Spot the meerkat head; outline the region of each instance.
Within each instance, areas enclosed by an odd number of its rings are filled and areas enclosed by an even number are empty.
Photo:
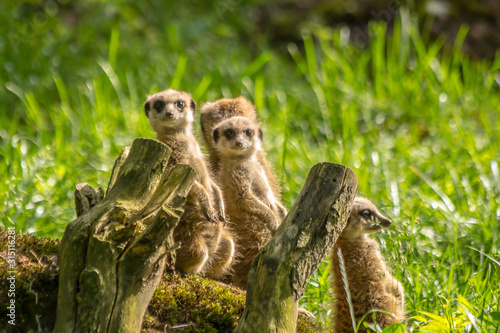
[[[261,145],[263,134],[261,130],[255,122],[245,117],[233,117],[223,121],[214,128],[213,135],[213,139],[215,144],[215,148],[221,156],[230,158],[252,157],[261,147]]]
[[[373,203],[367,199],[359,197],[356,197],[353,203],[352,209],[345,228],[342,234],[343,237],[350,238],[357,238],[366,234],[372,233],[387,227],[391,226],[391,220],[381,214]]]
[[[196,110],[196,104],[189,93],[178,91],[173,89],[169,89],[155,94],[149,97],[144,106],[145,112],[149,120],[152,127],[158,134],[172,129],[181,129],[186,127],[193,123],[194,119],[194,114]]]
[[[209,102],[203,105],[200,113],[201,131],[204,139],[208,146],[210,147],[214,146],[213,137],[213,130],[218,124],[224,120],[232,117],[241,116],[251,119],[258,125],[258,121],[257,112],[253,104],[244,97],[241,96],[233,99],[221,99],[214,102]]]

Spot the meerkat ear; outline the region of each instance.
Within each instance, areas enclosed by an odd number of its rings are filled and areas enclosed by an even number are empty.
[[[145,112],[147,117],[149,118],[150,107],[149,102],[150,101],[146,102],[144,106]]]
[[[259,133],[259,137],[262,142],[263,140],[263,132],[260,128],[258,129]]]
[[[206,135],[205,132],[204,119],[205,113],[200,113],[200,124],[202,135],[204,136]],[[203,108],[202,109],[203,111]]]
[[[217,143],[220,137],[219,130],[217,129],[215,129],[213,133],[213,138],[215,143]]]
[[[192,99],[191,98],[190,105],[191,110],[192,109],[194,115],[196,112],[196,102]]]

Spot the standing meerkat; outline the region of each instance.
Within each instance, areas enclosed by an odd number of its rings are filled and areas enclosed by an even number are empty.
[[[218,174],[221,188],[224,194],[225,205],[231,229],[235,237],[236,245],[236,259],[233,263],[231,281],[240,288],[246,289],[247,279],[253,259],[261,249],[271,238],[286,214],[286,210],[274,194],[267,178],[265,165],[261,164],[258,157],[261,147],[262,132],[255,122],[245,117],[232,117],[218,124],[213,131],[214,147],[220,159]]]
[[[244,97],[241,96],[233,99],[222,99],[204,104],[202,108],[200,117],[202,134],[205,144],[210,155],[210,165],[217,177],[221,168],[220,163],[221,157],[215,146],[213,134],[214,129],[224,120],[234,117],[247,117],[254,125],[259,126],[257,112],[254,105]],[[281,190],[272,171],[266,159],[264,150],[260,149],[256,155],[258,162],[264,170],[267,181],[274,195],[278,201],[281,200]],[[286,210],[279,211],[282,220],[286,215]],[[262,133],[260,138],[262,141]]]
[[[332,270],[333,276],[332,283],[334,294],[334,307],[333,320],[335,333],[352,332],[354,331],[344,284],[339,264],[338,249],[340,249],[343,257],[355,318],[357,323],[366,312],[373,309],[384,310],[391,313],[396,317],[376,311],[376,322],[382,328],[404,320],[404,291],[401,283],[390,274],[385,264],[376,241],[369,237],[369,234],[390,226],[392,222],[380,213],[372,202],[364,198],[356,197],[346,226],[334,246],[332,254]],[[364,319],[368,322],[374,322],[370,313]],[[363,324],[358,332],[367,332]]]
[[[187,197],[183,213],[174,231],[174,240],[181,243],[181,247],[177,250],[175,266],[178,269],[187,273],[196,273],[214,278],[222,275],[228,271],[234,255],[234,244],[231,234],[219,221],[225,221],[224,206],[221,191],[211,178],[201,150],[193,133],[193,124],[196,104],[188,93],[170,89],[155,94],[149,97],[144,106],[145,112],[153,129],[157,134],[157,139],[171,148],[172,152],[167,167],[179,164],[191,165],[198,175]]]

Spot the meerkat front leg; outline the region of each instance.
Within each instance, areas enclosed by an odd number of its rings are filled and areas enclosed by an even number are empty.
[[[278,201],[275,201],[273,205],[278,214],[279,217],[282,221],[287,215],[287,211],[285,207]]]
[[[218,223],[218,215],[216,211],[212,205],[210,195],[206,189],[202,185],[199,181],[195,181],[191,189],[192,193],[196,196],[201,206],[204,216],[210,221],[214,223]]]
[[[249,213],[257,216],[262,218],[269,230],[273,232],[278,228],[279,224],[279,220],[271,208],[267,205],[261,200],[249,189],[246,194],[246,199],[245,199],[247,203],[245,209]]]
[[[235,253],[235,242],[232,235],[225,228],[221,227],[220,232],[221,238],[217,248],[214,254],[215,260],[211,263],[210,268],[206,271],[205,276],[212,278],[217,278],[229,272]]]
[[[218,216],[220,220],[227,224],[227,221],[225,215],[224,199],[223,198],[222,192],[217,184],[211,180],[210,184],[212,191],[212,196],[216,207],[215,208],[217,211],[219,216]]]

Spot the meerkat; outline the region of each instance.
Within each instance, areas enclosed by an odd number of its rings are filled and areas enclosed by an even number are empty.
[[[214,147],[220,159],[220,164],[218,178],[224,196],[226,211],[229,218],[229,225],[235,237],[237,258],[233,263],[231,278],[231,282],[242,289],[246,289],[247,279],[253,259],[261,249],[270,239],[282,221],[284,208],[274,194],[267,178],[265,166],[259,162],[258,154],[261,149],[262,132],[255,122],[245,117],[237,116],[225,120],[216,126],[213,132]]]
[[[334,294],[334,332],[339,333],[354,331],[345,288],[340,269],[338,252],[340,248],[343,257],[356,324],[366,312],[373,309],[384,310],[395,315],[393,316],[376,311],[376,323],[382,328],[404,320],[404,291],[401,283],[390,274],[385,264],[376,241],[369,237],[369,234],[390,226],[392,222],[380,213],[372,202],[364,198],[356,197],[346,226],[334,246],[332,254],[332,283]],[[373,322],[373,317],[370,313],[364,319],[368,322]],[[367,332],[363,324],[358,332]]]
[[[210,164],[215,175],[218,175],[221,167],[220,163],[221,157],[215,146],[213,132],[216,126],[225,120],[236,116],[248,118],[251,122],[257,126],[259,124],[257,112],[255,106],[245,98],[241,96],[233,99],[221,99],[214,102],[209,102],[203,105],[200,116],[202,136],[206,147],[210,155]],[[280,188],[272,171],[266,159],[265,151],[259,149],[256,155],[258,161],[264,170],[267,182],[271,188],[273,195],[279,202],[281,198]],[[283,220],[287,213],[285,209],[281,205],[279,215]],[[260,136],[262,141],[262,131],[260,130]]]
[[[223,275],[229,270],[234,254],[234,242],[230,233],[224,225],[225,215],[222,193],[211,177],[199,145],[193,133],[193,123],[197,105],[188,93],[170,89],[154,94],[148,98],[144,106],[145,112],[153,129],[157,134],[157,139],[171,148],[171,154],[167,167],[179,164],[189,165],[197,172],[197,177],[186,199],[183,213],[174,232],[174,240],[182,245],[176,254],[175,268],[187,273],[194,273],[214,278]]]

